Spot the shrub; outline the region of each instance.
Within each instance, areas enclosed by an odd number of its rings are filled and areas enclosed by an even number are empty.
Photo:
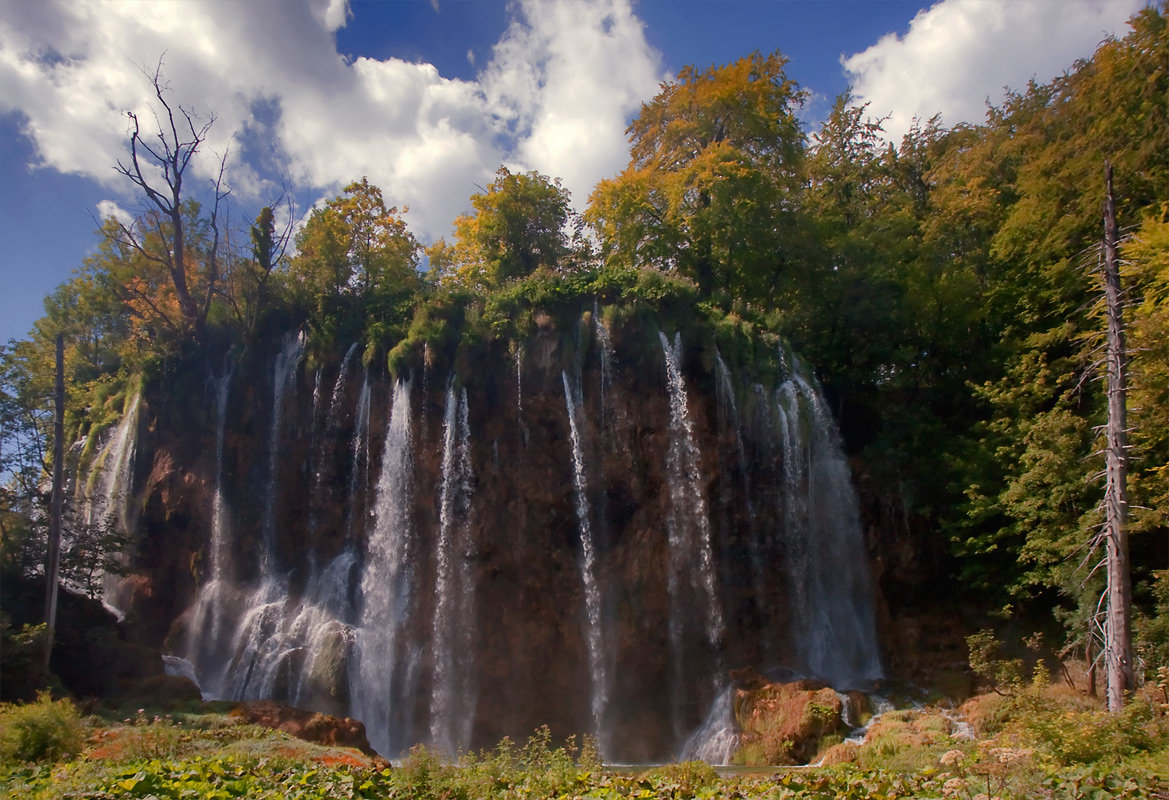
[[[79,713],[72,701],[65,699],[54,701],[48,693],[42,692],[33,703],[0,706],[0,762],[7,763],[15,762],[54,761],[79,754],[85,742],[86,730]]]
[[[1159,717],[1151,703],[1136,699],[1127,704],[1120,714],[1111,714],[1103,710],[1084,710],[1071,704],[1056,702],[1048,695],[1034,701],[1025,713],[1019,714],[1007,727],[1007,731],[1047,753],[1059,763],[1072,764],[1117,763],[1128,757],[1164,746],[1168,738],[1163,719]]]

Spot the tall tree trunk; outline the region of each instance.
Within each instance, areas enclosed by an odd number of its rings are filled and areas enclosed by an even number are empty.
[[[1122,709],[1126,694],[1133,686],[1130,622],[1131,608],[1131,583],[1128,564],[1126,475],[1127,471],[1126,362],[1118,248],[1119,238],[1113,190],[1111,164],[1106,164],[1107,193],[1104,212],[1104,284],[1107,320],[1107,382],[1108,416],[1106,431],[1106,489],[1104,503],[1107,580],[1106,664],[1107,674],[1107,707],[1114,714]]]
[[[63,335],[58,333],[56,337],[56,369],[53,450],[53,465],[48,550],[46,569],[46,588],[45,611],[46,634],[43,659],[43,675],[47,680],[55,633],[58,583],[64,488],[63,482],[64,426],[64,350]]]

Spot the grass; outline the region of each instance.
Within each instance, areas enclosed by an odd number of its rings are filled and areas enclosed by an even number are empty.
[[[506,739],[493,749],[463,755],[455,763],[426,748],[417,748],[392,769],[354,750],[313,744],[240,721],[225,704],[188,704],[168,709],[103,709],[86,717],[70,702],[42,696],[33,704],[0,707],[0,729],[7,738],[28,719],[41,733],[23,740],[41,743],[30,749],[5,749],[0,760],[0,798],[117,798],[410,798],[420,800],[475,800],[491,798],[591,798],[612,800],[706,798],[721,800],[765,800],[917,798],[1169,798],[1169,725],[1165,708],[1150,696],[1136,697],[1122,716],[1106,715],[1086,699],[1062,689],[1037,685],[1011,698],[981,699],[967,708],[989,720],[975,739],[956,737],[949,713],[936,707],[889,712],[875,722],[864,745],[836,742],[821,768],[778,768],[722,776],[703,762],[672,764],[636,772],[605,769],[589,741],[554,743],[544,728],[521,744]]]

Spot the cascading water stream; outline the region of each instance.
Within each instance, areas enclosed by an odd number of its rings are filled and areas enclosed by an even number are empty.
[[[202,615],[190,629],[186,650],[188,654],[194,653],[198,645],[195,638],[204,636],[212,643],[219,641],[224,615],[224,593],[229,576],[224,573],[230,561],[231,544],[230,535],[230,522],[224,492],[224,449],[227,415],[227,409],[233,370],[233,365],[228,361],[223,375],[215,379],[216,413],[215,446],[215,489],[212,502],[210,549],[210,580],[201,588],[197,614]]]
[[[701,612],[704,619],[703,630],[708,646],[717,654],[725,630],[712,547],[712,533],[700,471],[700,455],[695,440],[681,365],[681,340],[678,334],[672,347],[664,333],[659,333],[665,361],[670,409],[670,440],[667,458],[667,478],[670,497],[670,508],[666,521],[669,542],[670,564],[668,586],[671,601],[670,632],[675,661],[675,727],[678,734],[678,704],[686,674],[681,653],[685,622],[684,598],[694,591],[702,595]],[[714,669],[715,690],[720,680],[717,676],[721,669]]]
[[[525,353],[523,345],[517,345],[515,350],[514,357],[515,383],[517,420],[522,426],[523,418],[523,361]]]
[[[325,407],[322,396],[322,368],[317,369],[314,384],[312,430],[309,453],[312,478],[310,489],[309,526],[310,532],[315,533],[321,526],[328,502],[335,502],[335,498],[331,498],[327,488],[336,468],[336,450],[344,420],[343,414],[346,387],[352,363],[360,342],[353,342],[345,353]],[[322,405],[324,409],[323,419],[319,419]]]
[[[109,440],[101,448],[91,469],[83,497],[83,523],[90,527],[113,526],[124,533],[132,528],[127,500],[132,469],[136,451],[140,396],[136,394]]]
[[[132,489],[133,470],[136,457],[141,395],[136,394],[107,444],[100,451],[91,474],[96,476],[86,488],[84,503],[83,523],[90,531],[111,529],[115,533],[128,538],[134,530],[135,522],[129,496]],[[122,580],[118,575],[106,573],[101,575],[102,603],[120,619],[123,615]]]
[[[291,338],[248,377],[243,362],[214,379],[215,448],[191,469],[203,469],[202,520],[209,534],[202,586],[177,630],[209,699],[270,698],[361,719],[376,750],[390,758],[423,740],[452,754],[543,720],[559,730],[593,732],[607,757],[622,758],[645,739],[650,759],[671,756],[689,738],[688,755],[723,762],[734,732],[723,665],[787,668],[848,688],[880,675],[864,547],[846,462],[828,410],[797,361],[778,386],[750,390],[716,353],[684,363],[705,375],[684,373],[681,338],[659,335],[664,361],[665,394],[654,354],[616,353],[595,306],[591,324],[560,332],[559,347],[497,352],[494,370],[426,399],[428,369],[450,356],[428,348],[413,380],[386,386],[379,370],[356,376],[357,350],[338,353],[315,376],[298,379],[304,341]],[[247,397],[264,396],[271,381],[270,421],[263,408],[231,418]],[[99,456],[112,469],[117,432]],[[105,473],[94,472],[91,494],[106,485]],[[620,342],[633,341],[624,328],[613,329]],[[554,704],[577,687],[574,702]],[[376,408],[389,393],[389,414]],[[705,716],[704,734],[689,739]]]
[[[370,743],[381,754],[396,754],[413,743],[413,725],[408,709],[415,692],[414,676],[402,638],[414,611],[415,576],[412,563],[415,557],[411,508],[414,495],[413,424],[410,400],[411,384],[398,380],[394,389],[362,579],[359,624],[356,633],[356,668],[351,688],[355,716],[364,721]]]
[[[365,490],[369,482],[369,451],[370,389],[368,369],[364,375],[355,413],[355,424],[352,446],[352,462],[349,480],[345,520],[345,541],[351,541],[354,535],[355,521],[364,517],[364,506]]]
[[[280,489],[279,474],[285,401],[289,392],[295,385],[295,377],[304,349],[304,334],[297,332],[290,335],[274,360],[272,407],[268,439],[268,472],[265,489],[259,565],[260,582],[242,601],[243,607],[225,656],[219,655],[207,667],[202,685],[206,696],[239,699],[273,697],[276,677],[290,668],[286,657],[290,646],[290,620],[296,624],[299,610],[291,604],[285,579],[277,573],[276,553],[277,537],[275,514]],[[189,635],[196,636],[207,633],[194,626]],[[288,683],[292,679],[283,674]]]
[[[224,568],[230,553],[230,529],[227,509],[224,497],[223,474],[224,449],[228,403],[233,367],[229,361],[224,374],[215,380],[216,394],[215,467],[215,489],[213,499],[211,535],[211,582],[218,582],[224,577]]]
[[[302,333],[296,332],[290,336],[275,361],[273,373],[273,400],[268,442],[269,459],[262,533],[261,574],[265,580],[270,579],[275,568],[276,527],[275,514],[279,484],[279,475],[281,444],[281,426],[284,415],[284,404],[287,393],[294,386],[296,371],[304,351],[304,338]]]
[[[615,359],[611,337],[608,329],[600,317],[598,305],[594,303],[593,319],[595,332],[600,348],[600,398],[601,420],[602,428],[607,424],[607,396],[611,389]]]
[[[447,392],[444,431],[439,536],[436,555],[435,603],[433,625],[433,647],[434,659],[430,730],[432,744],[452,754],[468,746],[474,715],[474,686],[472,645],[474,636],[474,589],[469,562],[471,545],[467,523],[471,489],[470,436],[466,389],[456,396],[453,378]]]
[[[857,500],[834,421],[825,407],[818,391],[797,372],[783,385],[777,395],[777,411],[784,422],[785,442],[785,494],[785,503],[789,508],[787,533],[790,549],[788,569],[793,586],[793,600],[800,611],[794,617],[801,656],[809,672],[838,688],[855,688],[882,676],[872,604],[872,589],[866,562]]]
[[[570,386],[567,373],[562,371],[572,447],[573,468],[579,538],[581,550],[580,567],[582,583],[585,590],[585,635],[589,659],[593,731],[603,754],[609,749],[606,738],[605,715],[609,700],[610,687],[605,661],[601,590],[597,575],[596,556],[591,525],[587,478],[581,438],[576,419],[577,400]]]
[[[729,765],[740,742],[740,731],[734,715],[734,686],[729,686],[718,693],[705,720],[686,743],[679,761],[699,760],[712,765]]]

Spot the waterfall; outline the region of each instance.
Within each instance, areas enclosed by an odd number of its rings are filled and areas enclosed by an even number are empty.
[[[322,570],[314,572],[301,601],[296,603],[271,582],[265,583],[253,595],[233,643],[234,656],[219,696],[234,699],[286,698],[291,703],[305,703],[315,680],[325,693],[338,677],[331,668],[346,661],[353,634],[343,620],[348,616],[348,588],[357,555],[347,548]]]
[[[356,635],[356,667],[352,689],[354,715],[364,721],[370,743],[380,754],[396,754],[413,743],[412,721],[407,710],[416,691],[404,669],[403,657],[405,625],[413,617],[415,584],[411,505],[414,497],[413,437],[409,382],[398,381],[394,386],[389,424],[387,428],[361,585],[360,617]]]
[[[224,374],[214,379],[216,406],[215,450],[215,486],[212,502],[210,548],[210,573],[208,582],[201,586],[196,606],[195,621],[188,630],[186,648],[187,658],[193,658],[203,640],[212,645],[219,641],[224,614],[224,594],[228,577],[224,574],[231,555],[230,523],[224,494],[223,467],[227,412],[233,365],[227,360]]]
[[[335,432],[340,422],[338,418],[344,391],[345,385],[353,358],[360,343],[355,341],[347,350],[340,367],[330,398],[329,408],[326,420],[326,431]]]
[[[355,413],[355,424],[352,447],[352,463],[349,480],[345,520],[345,537],[347,541],[352,539],[355,520],[364,518],[364,488],[368,487],[368,473],[370,398],[371,394],[368,371],[366,370],[364,376]]]
[[[118,425],[99,449],[83,484],[78,487],[80,509],[79,522],[82,529],[73,534],[67,527],[63,532],[63,551],[92,544],[112,533],[128,541],[135,532],[136,520],[133,504],[129,502],[137,450],[140,402],[140,395],[136,394],[124,410]],[[96,583],[100,582],[102,603],[120,619],[123,615],[121,591],[123,583],[119,576],[103,572],[100,563],[94,560],[85,585],[75,587],[79,592],[93,592]],[[128,555],[124,551],[115,556],[124,563]]]
[[[466,389],[456,396],[453,377],[447,391],[444,426],[439,536],[436,555],[435,602],[433,625],[433,647],[434,659],[430,730],[432,744],[452,754],[468,746],[474,714],[473,640],[474,636],[474,587],[470,570],[471,545],[467,523],[471,490],[470,436]]]
[[[311,468],[312,482],[310,488],[309,525],[310,532],[315,533],[321,525],[324,506],[332,500],[327,489],[328,484],[336,469],[336,451],[343,423],[342,412],[345,390],[352,362],[359,346],[355,341],[346,351],[324,408],[324,419],[319,421],[320,410],[324,404],[322,396],[322,368],[317,368],[313,398],[313,410],[309,456],[312,461]]]
[[[681,342],[679,333],[672,347],[663,333],[659,333],[665,358],[671,417],[671,431],[669,452],[667,457],[671,511],[666,520],[670,538],[671,562],[671,575],[676,590],[695,589],[702,593],[706,637],[712,648],[717,648],[725,629],[716,583],[711,529],[702,482],[699,450],[694,438],[693,423],[689,413],[686,390],[681,368]],[[680,587],[675,583],[684,578],[690,583],[690,587]]]
[[[700,760],[713,765],[728,765],[740,743],[740,730],[734,715],[734,689],[732,685],[718,692],[703,723],[685,744],[680,761]]]
[[[743,439],[741,421],[731,373],[717,348],[715,354],[717,402],[721,425],[729,425],[734,435],[735,453],[738,471],[742,484],[742,500],[747,512],[747,536],[755,603],[761,615],[765,616],[766,609],[762,607],[762,599],[767,595],[767,589],[765,564],[767,555],[765,542],[761,541],[752,487],[751,474]],[[762,646],[764,652],[770,655],[771,641],[764,630]],[[728,482],[724,481],[724,489]]]
[[[206,536],[195,597],[166,638],[194,670],[208,699],[268,698],[362,720],[373,747],[390,758],[423,741],[454,754],[501,735],[525,735],[545,721],[554,731],[594,733],[605,757],[653,760],[679,755],[724,763],[737,738],[724,666],[818,677],[844,690],[880,676],[870,582],[856,501],[839,435],[813,379],[795,357],[782,352],[783,375],[765,386],[714,349],[683,354],[681,337],[648,330],[649,352],[614,352],[614,344],[647,340],[625,325],[608,329],[594,311],[553,336],[478,350],[466,384],[436,377],[427,397],[428,374],[453,362],[450,350],[427,347],[409,380],[388,381],[380,369],[360,371],[357,345],[301,376],[304,341],[295,335],[276,344],[265,361],[217,364],[209,381],[200,460],[175,466],[202,488],[190,517]],[[91,514],[133,521],[115,502],[130,480],[139,402],[129,397],[123,424],[107,433],[90,480]],[[170,407],[151,404],[150,428]],[[170,448],[178,436],[156,435],[155,447]],[[195,448],[173,447],[169,459]]]
[[[523,417],[523,360],[525,352],[523,345],[517,345],[515,350],[514,357],[517,419],[522,425]]]
[[[602,752],[607,750],[604,725],[610,690],[605,661],[601,593],[597,573],[595,547],[591,526],[587,481],[581,439],[576,420],[577,399],[570,387],[567,373],[562,371],[572,447],[573,469],[579,538],[581,550],[580,567],[582,581],[585,591],[585,632],[589,661],[593,729]]]
[[[783,443],[784,467],[783,517],[795,636],[798,653],[808,672],[838,688],[854,688],[882,676],[877,645],[871,586],[856,498],[836,427],[817,390],[796,371],[776,392],[776,407]]]
[[[103,445],[94,461],[83,501],[83,522],[87,528],[113,527],[117,532],[126,535],[132,531],[134,522],[128,497],[130,491],[133,468],[136,455],[140,400],[140,395],[136,394],[107,442]]]
[[[318,432],[320,416],[322,383],[322,369],[319,365],[314,374],[312,401],[312,409],[310,421],[310,442],[309,453],[312,460],[311,471],[314,477],[312,489],[315,492],[320,481],[321,458],[318,456],[319,438]],[[311,525],[316,520],[310,520]]]
[[[659,333],[665,363],[670,409],[670,433],[667,457],[667,478],[670,502],[666,520],[669,550],[668,590],[670,602],[669,628],[674,664],[673,710],[675,734],[681,735],[681,703],[687,687],[692,681],[684,653],[684,637],[687,619],[695,610],[684,606],[686,600],[697,595],[703,622],[703,634],[711,650],[717,655],[725,627],[718,590],[712,543],[712,533],[701,476],[700,455],[694,436],[681,364],[681,339],[678,333],[672,347],[664,333]],[[716,688],[720,680],[717,667],[713,672]]]
[[[598,304],[594,302],[593,320],[596,335],[600,348],[600,370],[601,374],[600,389],[600,402],[602,426],[605,425],[607,412],[606,399],[612,383],[615,358],[610,334],[608,329],[600,318]]]
[[[262,534],[261,570],[266,579],[275,567],[273,563],[276,543],[275,513],[279,484],[280,450],[281,439],[280,434],[285,397],[289,389],[294,385],[296,369],[303,354],[304,338],[300,332],[294,332],[288,336],[285,344],[275,361],[273,373],[273,392],[272,413],[268,441],[269,460]]]
[[[224,374],[215,380],[216,396],[215,465],[215,489],[213,499],[211,535],[211,579],[213,583],[222,579],[225,564],[230,552],[230,532],[224,495],[223,480],[223,460],[227,413],[227,406],[233,369],[229,361]]]

